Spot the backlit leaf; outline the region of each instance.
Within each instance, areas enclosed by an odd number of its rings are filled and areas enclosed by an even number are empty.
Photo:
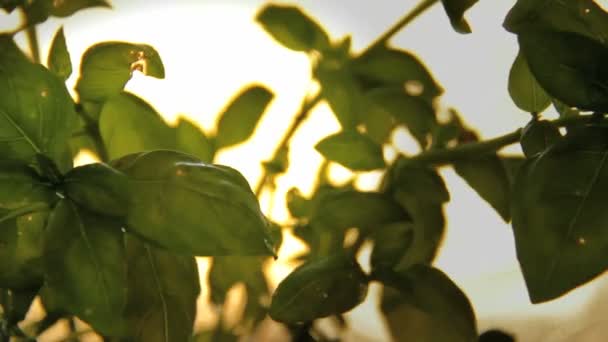
[[[59,76],[64,81],[68,79],[72,72],[72,66],[70,56],[66,44],[63,27],[61,27],[54,36],[51,46],[48,58],[47,64],[50,70]]]
[[[478,0],[442,0],[442,3],[446,12],[455,31],[465,34],[467,33],[471,33],[471,29],[467,21],[465,20],[464,15],[466,11],[478,2]]]
[[[517,56],[510,70],[508,88],[511,98],[516,105],[521,109],[530,113],[539,113],[546,109],[551,102],[550,98],[536,80],[530,70],[524,56],[520,52]]]
[[[353,170],[360,171],[367,171],[381,168],[385,166],[385,163],[381,146],[377,144],[368,137],[355,131],[344,131],[329,136],[318,142],[315,148],[327,159],[338,163]]]
[[[212,162],[215,153],[215,149],[211,141],[200,128],[190,121],[182,118],[180,119],[176,128],[176,146],[177,150],[190,154],[198,158],[202,161],[208,163]]]

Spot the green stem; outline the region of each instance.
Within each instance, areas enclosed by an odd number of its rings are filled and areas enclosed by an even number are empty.
[[[442,165],[449,164],[453,162],[478,156],[490,153],[494,153],[502,148],[512,144],[517,143],[520,139],[522,128],[518,129],[510,133],[498,137],[483,141],[463,144],[453,148],[443,149],[429,150],[407,159],[410,162],[438,165]],[[576,123],[582,123],[594,120],[593,116],[588,115],[584,116],[580,116],[563,118],[551,121],[555,125],[561,127]]]
[[[363,51],[361,55],[365,55],[377,47],[384,44],[398,32],[420,15],[439,0],[423,0],[420,4],[415,7],[398,21],[394,24],[375,41]],[[319,92],[312,97],[304,101],[299,112],[289,127],[288,130],[276,148],[270,161],[276,159],[281,150],[287,148],[291,139],[302,123],[308,117],[309,113],[322,99],[322,94]],[[255,193],[258,198],[264,188],[272,178],[266,170],[263,170],[263,174],[255,188]]]
[[[40,63],[41,61],[40,56],[38,39],[35,25],[29,25],[29,19],[26,12],[22,8],[21,12],[21,16],[23,21],[23,25],[25,29],[29,47],[33,61],[36,63]]]

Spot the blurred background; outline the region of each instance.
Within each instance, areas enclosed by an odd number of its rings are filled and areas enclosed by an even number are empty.
[[[284,48],[274,41],[254,20],[257,11],[267,2],[255,0],[191,0],[169,1],[113,0],[113,9],[89,9],[66,19],[52,18],[38,28],[43,61],[57,27],[63,25],[70,54],[76,71],[82,53],[91,45],[101,41],[114,40],[150,44],[157,49],[165,65],[166,79],[159,80],[136,74],[126,88],[146,99],[171,123],[181,116],[192,119],[208,132],[213,129],[217,115],[231,97],[247,84],[260,83],[274,91],[276,95],[251,141],[220,153],[215,162],[229,165],[241,171],[253,187],[262,173],[260,162],[270,158],[282,134],[298,111],[302,98],[317,86],[311,80],[311,69],[307,56]],[[469,297],[477,314],[479,331],[498,327],[515,334],[519,341],[604,341],[601,337],[608,334],[604,318],[608,312],[608,281],[601,277],[559,299],[540,305],[531,305],[516,258],[511,228],[448,167],[440,171],[445,178],[452,198],[446,209],[447,233],[435,265],[449,275]],[[482,138],[490,138],[510,132],[526,124],[530,117],[512,104],[507,91],[508,72],[517,53],[516,37],[501,28],[503,19],[515,1],[481,1],[466,14],[474,33],[463,36],[454,32],[441,5],[436,5],[392,39],[390,44],[416,53],[446,90],[440,105],[455,107],[470,126],[477,129]],[[362,50],[406,12],[417,4],[416,0],[382,0],[370,1],[348,0],[301,0],[283,3],[296,4],[313,17],[336,39],[351,35],[354,51]],[[308,195],[322,158],[312,146],[320,139],[340,129],[326,103],[320,103],[297,132],[291,144],[291,162],[287,174],[278,178],[274,197],[262,196],[261,208],[277,222],[284,223],[290,220],[284,201],[286,191],[294,186]],[[347,314],[352,328],[347,339],[353,341],[389,341],[389,336],[376,308],[377,288],[372,287],[366,303]],[[276,286],[296,265],[288,259],[304,247],[287,231],[278,260],[268,264],[271,285]],[[218,314],[208,301],[205,283],[209,264],[209,259],[200,258],[199,262],[203,291],[199,302],[198,329],[215,324]],[[396,147],[406,153],[416,153],[416,146],[406,133],[397,131],[393,137]],[[357,185],[362,189],[374,189],[379,178],[378,173],[370,172],[359,177]],[[337,183],[349,178],[349,171],[337,165],[331,165],[332,177]],[[16,26],[20,19],[15,15],[2,17],[2,27]],[[282,340],[283,332],[269,329],[266,339]],[[79,164],[92,161],[91,156],[79,155]],[[518,153],[518,147],[513,145],[502,153]],[[68,80],[69,89],[73,88],[78,72]],[[598,4],[608,8],[608,0],[597,0]],[[362,253],[361,258],[365,265],[366,253]],[[238,303],[238,288],[233,296]],[[18,37],[25,48],[25,38]]]

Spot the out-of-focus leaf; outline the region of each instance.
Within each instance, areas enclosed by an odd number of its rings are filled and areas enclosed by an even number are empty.
[[[404,272],[381,274],[380,279],[385,285],[383,289],[380,308],[386,319],[391,333],[395,341],[462,342],[477,341],[477,332],[475,315],[472,307],[466,295],[441,271],[433,267],[422,265],[416,265]]]
[[[324,99],[326,100],[340,124],[345,129],[350,129],[355,127],[359,121],[359,113],[362,104],[361,100],[362,94],[362,90],[360,85],[352,74],[347,70],[340,66],[343,62],[338,61],[334,62],[326,62],[320,65],[315,71],[315,75],[321,86],[321,93]]]
[[[545,110],[550,105],[551,100],[542,87],[538,83],[532,74],[525,58],[520,52],[516,58],[510,70],[508,85],[509,94],[514,103],[521,109],[530,113],[539,113]]]
[[[504,332],[500,330],[495,329],[491,329],[491,330],[486,331],[479,336],[479,342],[515,342],[515,338],[511,335]]]
[[[570,132],[563,139],[535,158],[527,160],[518,174],[513,191],[513,225],[517,254],[532,303],[542,302],[556,298],[589,281],[606,270],[608,264],[603,256],[603,252],[608,244],[608,240],[603,230],[604,224],[608,219],[605,208],[608,198],[604,189],[608,186],[605,166],[608,155],[608,144],[606,128],[590,126]]]
[[[66,44],[63,27],[61,27],[56,33],[53,39],[50,50],[47,63],[49,69],[59,76],[64,81],[68,79],[72,72],[72,66],[70,56]]]
[[[366,82],[381,86],[413,87],[418,88],[418,96],[430,101],[442,93],[443,89],[435,80],[424,64],[417,57],[411,53],[403,50],[392,49],[385,46],[381,46],[357,58],[352,63],[352,69],[356,76]],[[409,95],[417,95],[413,93]]]
[[[261,86],[251,86],[240,92],[230,103],[220,116],[217,126],[217,132],[215,142],[217,149],[237,144],[247,140],[253,133],[261,117],[274,95],[271,91]]]
[[[66,199],[59,202],[50,215],[46,233],[44,257],[45,284],[54,295],[55,305],[87,322],[96,330],[110,336],[120,336],[124,330],[124,320],[121,314],[126,304],[126,287],[127,271],[124,247],[120,222],[89,212]]]
[[[213,262],[209,272],[209,284],[211,292],[211,299],[214,304],[224,304],[226,294],[231,287],[240,282],[244,283],[248,289],[252,289],[258,293],[268,292],[268,287],[262,269],[262,264],[265,258],[253,256],[224,256],[213,258]]]
[[[520,141],[521,146],[524,154],[527,158],[531,158],[545,151],[549,147],[561,139],[561,135],[557,126],[547,121],[539,121],[533,120],[523,129]]]
[[[146,102],[133,94],[122,92],[110,98],[103,106],[99,119],[99,125],[100,133],[110,159],[115,159],[133,153],[150,150],[161,149],[175,149],[175,133],[163,120],[160,115]]]
[[[129,176],[131,201],[127,221],[128,227],[141,236],[176,253],[195,255],[268,255],[273,253],[272,239],[266,220],[261,212],[256,198],[244,177],[237,171],[226,166],[206,164],[192,156],[177,152],[160,150],[130,155],[114,162],[113,166]]]
[[[65,176],[64,181],[64,188],[66,196],[83,207],[100,214],[122,217],[126,216],[129,204],[128,183],[127,177],[122,173],[105,164],[99,163],[95,163],[78,167],[69,171]]]
[[[215,153],[215,148],[212,143],[200,128],[199,128],[193,123],[188,120],[182,118],[180,119],[176,128],[176,148],[181,151],[192,155],[198,158],[205,163],[211,163]]]
[[[565,117],[571,117],[580,115],[580,111],[578,109],[571,107],[556,99],[552,99],[552,102],[555,109],[562,118]]]
[[[4,9],[6,12],[10,14],[13,10],[19,6],[22,6],[25,2],[25,0],[3,0],[1,1],[0,2],[0,8]]]
[[[49,12],[52,16],[61,17],[67,17],[72,15],[78,11],[88,8],[100,7],[111,8],[111,4],[107,1],[101,0],[46,0],[52,2],[52,5]]]
[[[338,163],[353,170],[360,171],[367,171],[381,168],[385,166],[382,148],[368,137],[355,131],[345,131],[328,136],[319,142],[314,148],[318,151],[327,159]]]
[[[527,31],[519,34],[518,39],[521,51],[525,57],[532,73],[542,87],[548,94],[570,106],[576,107],[581,109],[602,112],[608,112],[608,67],[605,62],[608,58],[608,48],[600,43],[587,37],[575,33],[565,32],[537,31]]]
[[[391,269],[397,264],[410,248],[413,242],[414,234],[414,227],[412,222],[395,222],[379,228],[370,235],[374,242],[374,246],[371,255],[370,262],[372,267],[372,271],[387,269]]]
[[[24,319],[34,299],[38,292],[38,287],[28,289],[21,290],[9,289],[0,289],[0,307],[2,307],[2,316],[10,328]]]
[[[269,161],[263,162],[263,166],[268,174],[273,175],[280,174],[286,172],[289,166],[289,149],[286,147],[282,147],[277,153],[275,158]]]
[[[127,332],[129,337],[136,341],[164,342],[181,341],[188,341],[192,334],[196,310],[196,301],[200,291],[198,271],[194,257],[175,254],[165,250],[157,248],[143,242],[132,236],[128,235],[126,239],[126,251],[128,267],[128,281],[127,286],[128,300],[125,313],[128,324]]]
[[[13,158],[31,162],[38,153],[45,154],[59,165],[62,171],[66,171],[71,165],[71,160],[68,166],[65,159],[68,141],[77,122],[73,102],[64,84],[51,72],[40,65],[32,64],[22,53],[9,35],[0,35],[0,155],[5,159]]]
[[[220,325],[213,330],[207,330],[199,333],[194,336],[191,340],[191,342],[236,342],[239,340],[239,336],[231,332],[223,330]]]
[[[292,188],[287,192],[286,197],[287,207],[291,215],[296,218],[301,218],[308,217],[311,213],[312,209],[312,205],[311,200],[305,198],[297,188]]]
[[[269,313],[271,318],[277,321],[290,324],[299,323],[346,312],[358,305],[365,299],[367,292],[367,278],[358,263],[350,256],[339,254],[307,262],[297,268],[280,283],[273,295]]]
[[[464,15],[466,11],[478,2],[478,0],[442,0],[442,3],[447,14],[450,20],[451,24],[455,31],[459,32],[464,34],[472,32],[470,27],[467,21],[465,20]]]
[[[159,55],[153,47],[143,44],[135,44],[123,42],[105,42],[94,45],[86,50],[82,58],[80,70],[80,76],[75,87],[81,102],[88,102],[101,103],[108,98],[121,92],[135,70],[141,71],[143,74],[157,78],[164,78],[165,74],[164,67]],[[90,113],[91,116],[96,117],[95,113]]]
[[[285,47],[297,51],[323,50],[329,47],[330,43],[328,35],[319,24],[309,17],[298,8],[294,6],[272,4],[264,7],[257,15],[256,19],[272,37]]]
[[[494,153],[493,155],[481,156],[477,158],[459,161],[454,163],[454,169],[458,175],[464,179],[473,189],[483,199],[494,208],[499,215],[507,222],[510,220],[510,184],[509,179],[503,164]]]

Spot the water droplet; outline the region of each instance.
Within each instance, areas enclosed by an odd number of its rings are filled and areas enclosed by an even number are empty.
[[[326,299],[328,298],[328,294],[324,292],[323,294],[322,292],[322,296],[325,300]]]
[[[48,91],[47,89],[43,89],[40,93],[40,96],[44,98],[46,98],[48,95]]]
[[[128,231],[123,227],[120,228],[120,229],[122,233],[126,233]]]
[[[176,169],[176,176],[182,176],[186,173],[180,168]]]
[[[33,216],[32,215],[28,215],[26,218],[27,221],[30,222],[33,220]]]
[[[577,241],[578,244],[581,245],[585,245],[586,243],[586,239],[583,237],[579,237]]]
[[[586,14],[590,13],[590,9],[589,8],[585,8],[583,11],[585,15]]]
[[[415,80],[409,80],[405,83],[404,88],[407,94],[411,96],[420,96],[424,91],[424,86],[421,81]]]

